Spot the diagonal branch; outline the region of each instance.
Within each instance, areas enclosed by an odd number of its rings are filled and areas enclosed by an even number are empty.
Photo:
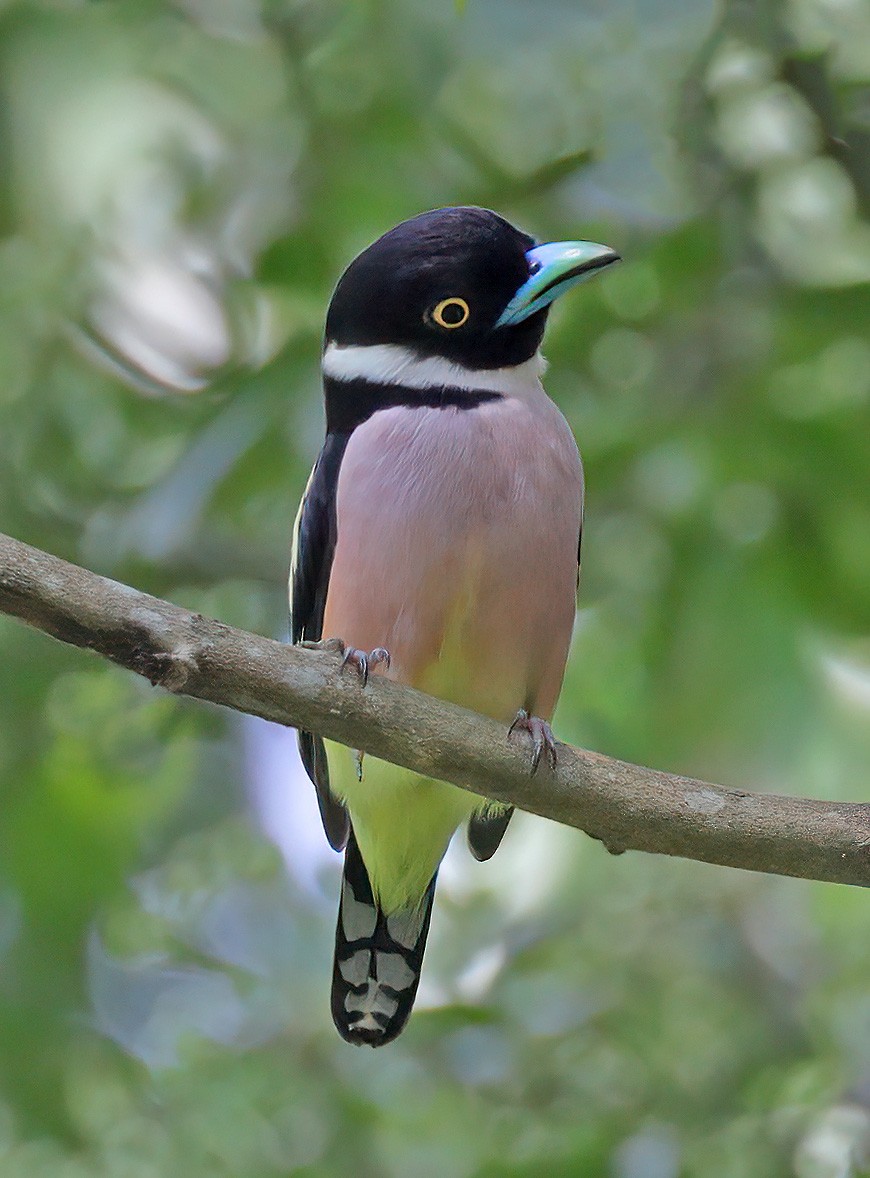
[[[364,691],[354,676],[341,673],[339,656],[284,645],[195,614],[68,563],[5,536],[0,536],[0,609],[65,642],[94,651],[166,689],[288,725],[300,726],[422,773],[585,831],[616,852],[633,848],[747,869],[855,885],[870,885],[870,806],[748,793],[637,766],[560,744],[557,771],[529,776],[527,750],[506,740],[503,725],[374,675]]]

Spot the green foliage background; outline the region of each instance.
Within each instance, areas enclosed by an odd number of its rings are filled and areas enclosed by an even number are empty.
[[[589,494],[580,615],[557,728],[563,738],[630,759],[748,787],[862,800],[866,794],[870,704],[870,10],[862,0],[785,0],[714,5],[711,0],[471,0],[456,6],[413,0],[23,1],[0,5],[0,528],[38,546],[242,626],[281,636],[291,521],[322,431],[318,377],[320,330],[332,283],[355,252],[398,220],[439,203],[486,203],[544,239],[585,235],[619,248],[624,266],[566,299],[550,321],[548,387],[574,426],[586,461]],[[520,817],[492,865],[469,865],[459,847],[446,863],[419,1009],[403,1039],[377,1055],[343,1046],[328,1021],[328,978],[337,880],[290,746],[262,726],[164,696],[91,658],[0,618],[0,1175],[57,1178],[227,1175],[612,1176],[616,1178],[851,1178],[867,1171],[870,1136],[870,903],[861,892],[632,855],[616,859],[581,835]],[[289,867],[262,830],[270,822],[288,847]]]

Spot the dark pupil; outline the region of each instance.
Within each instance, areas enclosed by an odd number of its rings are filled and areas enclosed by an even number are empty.
[[[451,324],[457,324],[462,321],[465,313],[462,305],[456,302],[451,302],[446,304],[442,310],[442,317],[445,322]]]

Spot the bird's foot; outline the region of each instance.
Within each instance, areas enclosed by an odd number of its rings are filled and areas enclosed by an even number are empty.
[[[391,663],[391,657],[388,651],[382,647],[376,647],[369,652],[346,645],[342,642],[338,653],[343,653],[342,670],[350,668],[356,671],[363,686],[367,684],[369,673],[382,663],[387,671]]]
[[[539,766],[542,755],[546,751],[546,759],[551,771],[555,770],[557,760],[556,743],[549,723],[536,716],[531,715],[524,709],[520,709],[508,730],[509,740],[516,731],[524,731],[529,734],[533,742],[533,748],[530,771],[531,775],[535,774]]]
[[[342,670],[347,667],[355,669],[363,685],[367,684],[369,673],[382,663],[387,670],[391,664],[391,656],[385,648],[377,647],[368,652],[348,645],[340,638],[330,638],[317,641],[304,640],[298,644],[303,648],[321,650],[342,655]]]

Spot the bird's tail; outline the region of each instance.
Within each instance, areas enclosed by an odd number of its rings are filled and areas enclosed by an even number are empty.
[[[340,905],[337,925],[331,1003],[334,1023],[341,1037],[351,1043],[376,1047],[388,1043],[398,1036],[410,1016],[417,990],[430,920],[436,880],[434,874],[418,906],[385,914],[376,901],[352,828],[346,848]]]

